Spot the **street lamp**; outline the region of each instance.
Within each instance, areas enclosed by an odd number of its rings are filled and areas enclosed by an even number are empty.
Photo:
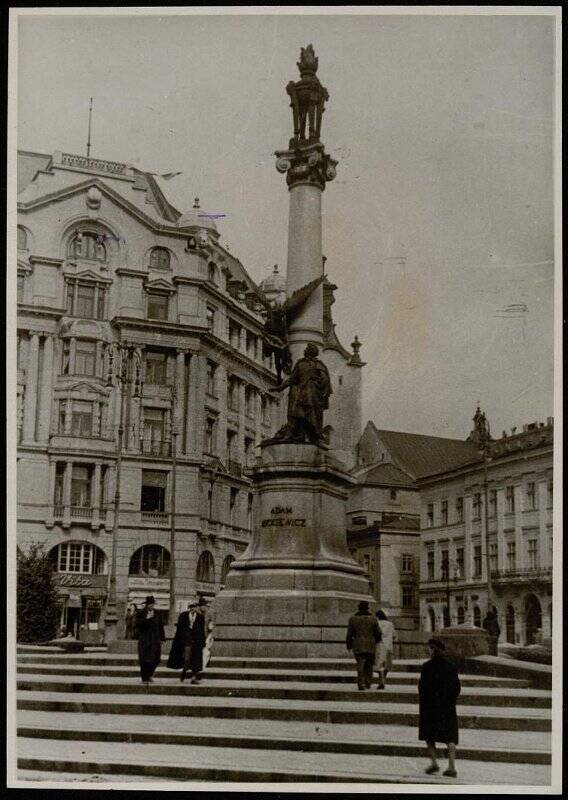
[[[111,346],[109,354],[109,361],[107,377],[107,387],[117,386],[120,392],[120,408],[118,428],[114,503],[114,514],[112,534],[109,588],[105,610],[105,640],[107,644],[117,638],[117,628],[118,620],[116,598],[116,576],[117,544],[119,529],[120,499],[120,486],[126,400],[127,393],[132,397],[140,397],[142,393],[141,368],[140,357],[134,345],[123,343]]]
[[[169,625],[173,624],[176,612],[175,583],[175,543],[176,509],[176,481],[177,459],[177,438],[178,432],[176,406],[177,406],[177,374],[171,386],[171,450],[172,466],[170,522],[170,611]]]

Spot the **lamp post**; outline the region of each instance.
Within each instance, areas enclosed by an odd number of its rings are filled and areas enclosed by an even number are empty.
[[[105,610],[105,640],[107,644],[117,638],[117,630],[118,620],[116,598],[116,574],[117,546],[119,530],[120,502],[120,488],[126,395],[134,387],[133,397],[140,397],[142,390],[140,361],[134,345],[121,343],[110,347],[110,352],[107,379],[107,387],[116,386],[120,392],[120,406],[117,436],[117,451],[114,500],[114,515],[112,533],[109,588]]]
[[[175,544],[176,522],[176,481],[177,459],[177,438],[178,432],[176,408],[177,398],[176,376],[171,387],[171,450],[172,466],[170,524],[170,613],[169,625],[173,624],[176,612],[175,583]]]

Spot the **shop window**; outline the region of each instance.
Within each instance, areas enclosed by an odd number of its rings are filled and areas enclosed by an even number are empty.
[[[214,560],[212,554],[208,551],[203,551],[199,557],[196,572],[196,580],[200,582],[214,583]]]
[[[147,318],[155,320],[166,321],[168,318],[169,296],[167,294],[155,292],[148,292],[147,309]]]
[[[170,253],[166,248],[156,247],[152,249],[150,256],[150,267],[156,269],[170,269]]]
[[[71,506],[75,508],[91,508],[91,493],[92,471],[91,466],[80,466],[73,463],[71,478]]]
[[[141,503],[141,512],[165,512],[166,508],[167,472],[149,470],[142,470]]]
[[[130,561],[129,574],[147,577],[165,577],[169,576],[170,568],[170,552],[165,548],[158,545],[144,545],[135,552]]]
[[[105,262],[107,259],[106,249],[104,245],[102,235],[89,232],[83,232],[79,231],[70,239],[68,247],[68,258],[79,259],[93,260],[101,262]]]
[[[145,358],[145,379],[146,383],[157,385],[165,385],[167,381],[167,358],[166,353],[150,351],[146,351]]]
[[[27,240],[28,238],[26,230],[21,226],[17,226],[17,250],[27,250]]]

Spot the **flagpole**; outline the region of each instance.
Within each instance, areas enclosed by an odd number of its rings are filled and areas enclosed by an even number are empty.
[[[91,123],[92,119],[93,97],[90,98],[89,115],[88,133],[87,150],[87,158],[90,158],[91,140]]]

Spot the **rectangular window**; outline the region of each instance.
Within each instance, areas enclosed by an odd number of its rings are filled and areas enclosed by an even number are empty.
[[[401,569],[401,573],[407,575],[413,573],[414,569],[414,559],[413,555],[407,554],[403,554],[402,557]]]
[[[482,556],[481,545],[474,545],[474,568],[473,577],[477,578],[481,576],[482,572]]]
[[[537,539],[528,539],[527,542],[527,549],[528,563],[527,565],[529,569],[537,569],[539,565],[538,552],[538,543]]]
[[[229,508],[230,524],[234,526],[235,524],[236,513],[238,496],[238,489],[232,487],[230,490],[229,504]]]
[[[211,396],[216,396],[216,375],[217,365],[210,361],[207,361],[207,393]]]
[[[79,401],[74,400],[72,406],[71,434],[80,437],[91,437],[93,434],[93,402]]]
[[[168,307],[169,299],[168,295],[159,293],[148,293],[147,315],[148,319],[161,320],[168,320]]]
[[[93,547],[89,544],[77,542],[70,542],[59,545],[59,551],[58,572],[71,572],[87,574],[91,574],[95,571],[93,565]]]
[[[92,319],[94,318],[95,302],[95,286],[79,283],[76,292],[76,303],[75,316]]]
[[[61,462],[56,462],[56,471],[54,493],[54,506],[63,506],[64,486],[65,464]]]
[[[104,319],[105,313],[105,299],[107,290],[105,285],[68,280],[66,286],[66,310],[69,315],[83,318],[96,319]]]
[[[473,519],[476,520],[480,519],[481,515],[481,493],[475,493],[473,497]]]
[[[145,359],[145,381],[150,384],[161,385],[165,385],[167,381],[167,358],[165,353],[147,351]]]
[[[427,580],[434,580],[435,574],[435,556],[434,551],[435,550],[431,549],[427,551]]]
[[[415,604],[415,591],[413,586],[409,585],[402,585],[402,608],[413,608]]]
[[[251,387],[247,386],[245,389],[245,412],[248,417],[253,418],[254,416],[254,392]]]
[[[247,466],[251,466],[253,462],[254,458],[254,440],[249,437],[244,437],[244,446],[245,462]]]
[[[66,400],[60,400],[58,404],[58,411],[59,409],[58,418],[58,430],[59,434],[63,435],[65,434],[66,412]]]
[[[165,438],[165,428],[166,410],[158,408],[149,408],[144,408],[143,441],[143,453],[151,455],[166,455]]]
[[[165,512],[166,493],[167,485],[167,473],[165,472],[150,470],[142,470],[141,505],[141,511],[154,512]]]
[[[97,310],[96,317],[99,321],[105,319],[105,307],[106,293],[106,289],[100,286],[98,287],[97,306]]]
[[[427,505],[427,518],[426,523],[428,528],[433,527],[434,523],[434,505],[431,503]]]
[[[215,327],[215,322],[216,312],[215,308],[210,306],[206,306],[206,321],[210,331],[214,333]]]
[[[229,377],[227,384],[227,405],[230,410],[235,411],[239,411],[239,383],[237,379],[233,377]]]
[[[78,508],[91,508],[91,468],[87,466],[79,466],[74,464],[72,468],[71,489],[71,506]]]
[[[514,571],[516,568],[516,545],[515,541],[508,541],[507,544],[507,571]]]
[[[489,516],[492,518],[496,517],[497,511],[497,490],[490,490],[489,495]]]
[[[441,579],[447,581],[449,578],[449,552],[446,548],[441,551]]]
[[[441,524],[443,525],[447,525],[448,523],[448,500],[443,500],[441,506]]]
[[[262,424],[266,425],[270,425],[270,415],[269,404],[268,400],[265,396],[261,396],[261,420]]]
[[[227,431],[227,437],[226,441],[227,451],[227,458],[230,460],[235,460],[236,458],[237,434],[233,431]]]
[[[211,418],[206,419],[205,436],[205,452],[208,454],[214,454],[215,448],[215,419]]]
[[[96,376],[96,343],[92,341],[85,341],[77,340],[76,343],[75,357],[74,374],[88,376]]]
[[[247,354],[251,359],[255,359],[257,354],[257,337],[253,334],[251,332],[247,332],[246,337],[246,346]]]
[[[463,522],[464,518],[464,500],[463,496],[461,496],[456,498],[456,516],[458,522]]]
[[[236,349],[240,349],[240,343],[241,327],[236,323],[229,319],[229,341],[232,346]]]
[[[459,546],[456,550],[456,578],[461,579],[465,578],[465,563],[464,548]]]
[[[526,510],[535,510],[537,506],[536,505],[536,487],[534,482],[527,483],[526,496]]]
[[[489,544],[489,552],[490,568],[492,572],[497,571],[498,567],[498,546],[496,542],[494,542]]]
[[[17,274],[17,303],[24,303],[24,288],[25,276],[22,274]]]
[[[509,485],[506,489],[506,513],[514,513],[515,509],[514,487]]]

